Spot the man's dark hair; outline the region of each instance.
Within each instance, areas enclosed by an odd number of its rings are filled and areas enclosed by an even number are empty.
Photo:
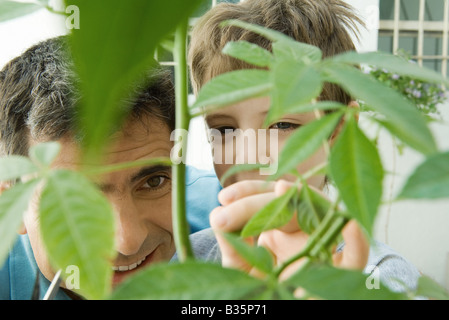
[[[0,156],[11,155],[28,155],[29,139],[37,141],[55,141],[68,134],[76,136],[77,110],[81,97],[77,88],[79,83],[71,57],[67,37],[63,36],[44,41],[32,47],[20,56],[10,61],[0,72]],[[174,114],[175,97],[171,72],[158,66],[153,68],[148,72],[149,76],[144,85],[140,85],[133,88],[134,94],[131,102],[130,119],[137,120],[145,116],[154,117],[163,121],[172,131],[175,125]]]

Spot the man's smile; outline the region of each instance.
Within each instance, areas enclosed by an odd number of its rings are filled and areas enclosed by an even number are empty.
[[[153,262],[155,255],[156,250],[157,252],[158,247],[142,258],[133,263],[129,265],[117,263],[111,267],[114,272],[113,277],[113,286],[120,284],[124,279],[132,274],[137,271],[141,270],[147,265]]]

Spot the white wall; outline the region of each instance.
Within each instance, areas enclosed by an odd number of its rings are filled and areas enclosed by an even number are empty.
[[[360,34],[359,41],[355,40],[357,51],[362,52],[376,51],[377,49],[378,38],[379,18],[379,0],[346,0],[347,3],[351,5],[354,9],[356,13],[362,20],[365,24],[365,28],[360,26],[359,30]]]
[[[387,244],[400,253],[419,268],[421,272],[431,277],[449,289],[449,234],[447,230],[449,226],[449,199],[445,200],[421,201],[404,201],[382,206],[375,229],[375,238]],[[384,184],[385,192],[384,197],[389,200],[396,195],[404,184],[406,179],[423,159],[420,155],[409,149],[405,149],[403,154],[399,154],[397,149],[393,144],[391,137],[383,130],[380,136],[379,144],[381,156],[386,170],[394,172],[397,174],[387,176]],[[362,32],[361,41],[358,45],[358,51],[376,51],[378,39],[378,10],[379,0],[345,0],[356,9],[365,20],[368,29]],[[449,150],[449,101],[446,104],[439,106],[442,118],[442,123],[431,125],[440,150]],[[376,130],[371,124],[364,121],[362,116],[360,125],[369,132]]]
[[[449,199],[439,200],[403,201],[386,204],[381,207],[374,234],[377,239],[389,245],[413,263],[423,273],[431,277],[441,284],[449,288],[449,232],[447,232],[449,224]],[[391,200],[400,191],[407,178],[424,159],[421,155],[407,148],[400,154],[395,146],[391,136],[382,130],[379,141],[379,149],[386,170],[396,174],[387,176],[384,183],[384,199]],[[439,106],[441,113],[442,121],[431,126],[440,150],[449,150],[449,102]],[[375,129],[370,122],[366,122],[362,117],[360,125],[372,134]]]
[[[67,33],[67,29],[65,27],[65,18],[60,15],[50,13],[46,10],[40,10],[23,17],[1,23],[0,24],[0,41],[1,45],[0,56],[0,68],[2,68],[8,61],[24,52],[28,48],[33,45],[42,40]]]

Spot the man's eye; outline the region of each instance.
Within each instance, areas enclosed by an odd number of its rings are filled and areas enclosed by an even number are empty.
[[[148,178],[143,186],[144,188],[148,188],[155,189],[159,188],[167,181],[167,177],[161,176],[156,176]]]
[[[299,126],[300,125],[287,122],[279,122],[274,124],[269,128],[271,129],[275,129],[287,131],[288,130],[293,130],[299,127]]]

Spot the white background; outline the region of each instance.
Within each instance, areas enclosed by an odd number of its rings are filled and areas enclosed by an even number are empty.
[[[423,272],[449,288],[449,226],[449,199],[439,201],[406,201],[383,206],[375,230],[375,238],[389,245],[417,266]],[[43,10],[24,17],[0,24],[0,68],[11,59],[20,54],[27,48],[39,41],[50,37],[66,33],[64,18]],[[385,198],[388,199],[397,194],[403,184],[404,180],[423,158],[410,150],[405,150],[403,154],[399,155],[390,137],[383,131],[379,143],[383,161],[386,169],[396,172],[394,178],[388,176],[385,181]],[[193,120],[191,127],[191,137],[189,145],[188,163],[206,169],[212,169],[211,161],[202,119],[198,118]],[[378,7],[378,0],[347,0],[355,7],[368,23],[368,30],[362,30],[361,42],[357,44],[359,51],[372,51],[377,49],[377,42],[376,15],[374,8]],[[439,146],[443,150],[449,150],[449,126],[447,121],[432,126]],[[375,132],[375,128],[362,117],[360,122],[362,127],[369,133]],[[449,103],[439,106],[444,120],[449,118]]]

